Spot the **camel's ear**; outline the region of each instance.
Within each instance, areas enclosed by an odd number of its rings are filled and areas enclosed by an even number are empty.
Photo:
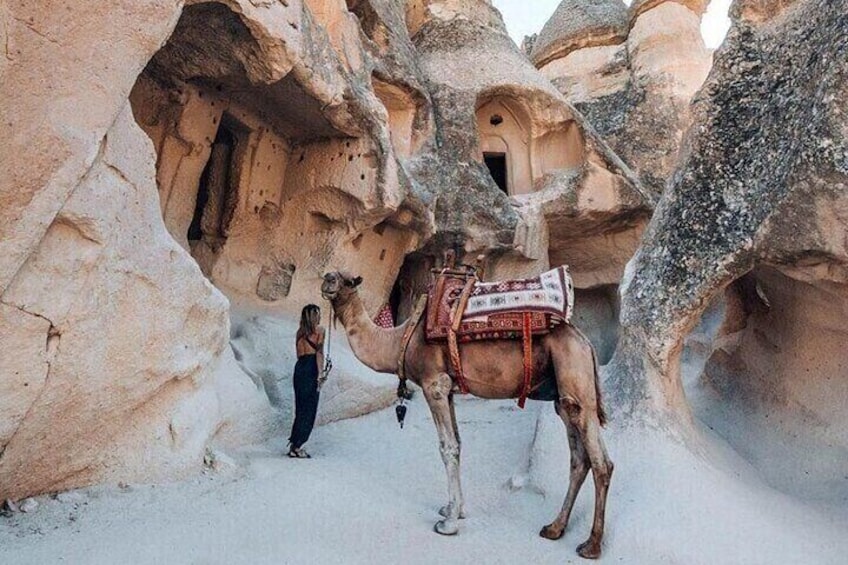
[[[363,281],[363,278],[360,276],[358,276],[354,278],[352,282],[352,286],[355,288],[359,286]]]

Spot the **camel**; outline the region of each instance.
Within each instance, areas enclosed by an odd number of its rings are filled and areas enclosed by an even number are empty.
[[[553,373],[557,391],[553,394],[555,410],[565,424],[570,450],[570,483],[561,510],[552,523],[543,527],[540,536],[555,541],[563,536],[577,495],[590,469],[593,473],[595,488],[594,520],[589,538],[576,549],[582,558],[595,559],[601,555],[606,499],[614,465],[607,454],[600,432],[605,420],[598,380],[596,356],[591,342],[572,324],[561,324],[549,333],[534,340],[533,355],[535,377]],[[434,530],[441,535],[455,535],[459,529],[458,519],[464,518],[464,504],[460,480],[460,442],[454,404],[454,383],[448,371],[451,362],[443,345],[426,342],[423,320],[414,331],[405,354],[406,376],[420,387],[431,411],[439,439],[440,453],[447,472],[449,501],[439,512],[443,519],[435,523]],[[361,362],[377,372],[396,374],[406,324],[389,330],[378,327],[367,313],[357,291],[363,279],[332,271],[323,277],[322,296],[331,302],[337,318],[345,328],[353,352]],[[522,390],[524,369],[521,341],[498,340],[463,344],[461,352],[466,385],[471,394],[484,399],[502,399],[517,398]]]

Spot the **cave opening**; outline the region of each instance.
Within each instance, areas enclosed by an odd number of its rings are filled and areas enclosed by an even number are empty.
[[[529,194],[533,189],[533,167],[531,159],[532,140],[531,135],[531,116],[523,100],[509,96],[500,96],[480,95],[476,112],[477,131],[479,138],[479,151],[478,155],[489,169],[491,175],[500,190],[510,195]]]
[[[395,325],[399,325],[406,321],[411,315],[418,297],[427,292],[432,278],[431,269],[435,268],[435,257],[418,252],[414,252],[406,256],[390,293],[389,298],[389,305]]]
[[[489,171],[492,178],[497,185],[505,194],[509,194],[507,178],[507,161],[505,153],[490,153],[488,152],[484,154],[484,162]]]
[[[191,246],[206,236],[216,240],[226,239],[237,201],[241,163],[247,129],[239,125],[229,114],[224,113],[211,148],[210,155],[199,180],[193,217],[187,232],[187,238]]]
[[[344,135],[331,124],[319,102],[292,72],[280,78],[272,71],[247,18],[218,2],[186,6],[170,38],[150,60],[129,94],[135,120],[150,138],[157,152],[156,175],[160,209],[167,231],[195,260],[204,274],[219,288],[256,296],[267,303],[287,298],[294,268],[300,258],[297,235],[302,232],[309,215],[285,219],[287,197],[314,181],[315,172],[340,164],[343,151],[345,164],[365,154],[339,142]],[[303,204],[291,207],[308,214],[315,206]],[[294,146],[299,150],[298,160],[291,159]],[[367,160],[363,157],[361,167],[367,171]],[[365,174],[356,175],[365,183]]]
[[[822,276],[824,261],[814,267],[760,264],[728,285],[723,292],[715,296],[685,340],[681,361],[681,377],[686,398],[695,418],[721,438],[753,466],[768,484],[788,494],[819,500],[848,497],[843,471],[848,460],[848,424],[842,400],[848,392],[848,356],[845,352],[844,318],[848,301],[848,285]],[[823,456],[814,460],[801,456],[813,450]]]

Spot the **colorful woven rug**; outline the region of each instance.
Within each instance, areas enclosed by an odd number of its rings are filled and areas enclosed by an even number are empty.
[[[566,267],[561,267],[542,274],[538,277],[489,283],[476,283],[457,334],[459,342],[495,339],[521,339],[523,332],[523,312],[531,312],[531,330],[534,335],[546,334],[556,325],[570,320],[573,308],[573,285]],[[465,285],[465,279],[460,277],[449,277],[445,280],[441,296],[436,296],[438,285],[434,284],[429,290],[426,335],[427,340],[439,341],[447,339],[448,331],[451,324],[451,307],[459,297]]]
[[[537,277],[488,283],[477,283],[468,302],[464,318],[472,318],[508,312],[524,311],[543,312],[558,317],[566,321],[570,321],[573,305],[573,284],[566,266],[560,266]]]

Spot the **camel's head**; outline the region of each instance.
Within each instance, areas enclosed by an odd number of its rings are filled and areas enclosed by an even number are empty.
[[[324,275],[321,290],[322,295],[326,300],[334,301],[340,298],[344,298],[355,292],[357,288],[363,281],[362,277],[357,276],[355,277],[339,272],[331,272]]]

